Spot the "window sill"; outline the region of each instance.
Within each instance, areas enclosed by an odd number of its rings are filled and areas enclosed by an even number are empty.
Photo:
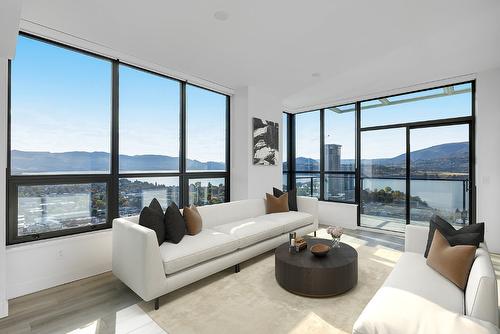
[[[111,228],[102,229],[93,231],[82,232],[75,234],[61,236],[39,240],[28,241],[20,243],[8,245],[7,244],[6,248],[8,252],[14,252],[19,249],[20,250],[22,249],[44,247],[48,244],[52,246],[62,243],[66,243],[68,240],[77,238],[79,239],[94,238],[100,234],[111,234]]]
[[[319,200],[319,202],[324,203],[340,204],[349,205],[358,206],[358,203],[354,202],[346,201],[340,201],[324,200]]]

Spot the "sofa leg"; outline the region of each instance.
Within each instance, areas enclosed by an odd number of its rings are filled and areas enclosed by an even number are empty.
[[[314,237],[316,237],[316,231],[314,231]]]
[[[154,306],[155,310],[158,310],[159,308],[159,298],[160,297],[156,298],[154,302]]]
[[[240,264],[236,264],[234,267],[234,271],[235,273],[239,273],[240,271]]]

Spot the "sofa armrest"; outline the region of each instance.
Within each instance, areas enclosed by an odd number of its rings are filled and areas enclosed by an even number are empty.
[[[297,201],[298,211],[303,212],[305,212],[311,214],[314,218],[314,223],[315,229],[318,229],[319,222],[318,217],[318,199],[314,197],[297,196]]]
[[[425,252],[429,230],[429,228],[424,226],[406,225],[405,236],[405,252],[413,252],[417,253],[424,254]]]
[[[112,270],[115,276],[116,276],[144,300],[149,301],[161,295],[166,286],[166,276],[164,270],[156,235],[154,231],[124,218],[118,218],[113,220],[112,237]]]
[[[465,292],[466,315],[478,318],[484,321],[488,321],[498,326],[499,321],[498,304],[498,297],[497,280],[494,267],[489,252],[484,248],[479,248],[476,252],[475,260],[471,268]]]

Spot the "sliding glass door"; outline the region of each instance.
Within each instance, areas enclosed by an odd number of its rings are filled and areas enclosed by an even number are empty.
[[[469,208],[471,187],[470,186],[470,157],[469,124],[459,124],[443,126],[420,127],[410,128],[410,192],[411,196],[410,205],[410,224],[427,225],[431,216],[437,214],[458,227],[469,223],[470,212]]]
[[[473,202],[474,182],[473,130],[474,90],[473,83],[464,83],[411,93],[374,99],[359,103],[358,161],[359,165],[359,226],[403,232],[407,224],[423,225],[427,226],[432,215],[436,214],[457,227],[474,222]]]
[[[475,222],[474,135],[474,82],[465,82],[401,94],[374,98],[345,105],[285,115],[283,124],[286,124],[288,149],[283,158],[283,189],[297,189],[297,195],[317,197],[321,201],[328,201],[357,204],[357,224],[364,227],[403,232],[408,224],[427,225],[435,213],[457,227]]]
[[[389,129],[362,131],[361,136],[360,206],[360,225],[368,227],[398,231],[404,231],[406,221],[406,129],[402,127]]]

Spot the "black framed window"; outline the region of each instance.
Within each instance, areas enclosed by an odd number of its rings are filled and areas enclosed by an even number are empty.
[[[34,36],[23,33],[19,35],[16,58],[9,63],[8,194],[8,244],[18,243],[108,228],[115,217],[135,215],[156,196],[164,208],[174,201],[180,206],[189,204],[206,205],[229,201],[229,96],[149,71]]]
[[[324,175],[322,180],[323,188],[323,199],[329,201],[348,202],[350,203],[355,202],[355,196],[356,184],[355,180],[356,162],[356,104],[350,104],[341,106],[326,108],[322,111],[323,154],[322,171]]]
[[[181,82],[156,74],[126,65],[119,64],[119,173],[179,172],[180,168],[179,160],[180,152],[180,123],[181,109],[180,104]]]
[[[290,115],[287,113],[283,113],[282,118],[282,165],[283,176],[282,179],[282,190],[287,192],[290,188],[289,173],[290,157],[289,158],[290,151],[289,147],[290,139]]]
[[[294,115],[294,132],[295,136],[293,139],[295,148],[294,163],[294,173],[292,174],[293,182],[297,191],[297,195],[302,196],[320,197],[320,178],[321,134],[320,130],[321,126],[320,122],[322,111],[317,110],[315,111],[307,112]]]
[[[226,178],[222,177],[205,178],[193,177],[189,179],[188,183],[189,191],[189,204],[193,204],[197,206],[216,204],[224,202],[226,197]]]
[[[288,137],[292,144],[288,148],[288,170],[284,166],[283,179],[287,181],[288,188],[296,187],[301,195],[317,197],[321,200],[359,204],[358,225],[402,232],[406,224],[426,225],[432,214],[439,214],[457,227],[474,222],[475,214],[474,192],[475,187],[474,166],[474,102],[475,82],[472,81],[353,103],[346,105],[293,114],[283,113],[288,125]]]
[[[11,148],[10,165],[10,175],[23,175],[78,174],[110,174],[111,162],[110,156],[111,148],[112,85],[112,62],[106,59],[95,57],[23,36],[19,36],[16,57],[11,63],[10,84],[10,144]]]
[[[431,216],[437,214],[458,228],[474,222],[474,193],[475,189],[474,172],[474,82],[465,82],[408,93],[369,100],[360,102],[360,202],[358,220],[360,226],[403,232],[407,224],[427,225]]]
[[[139,214],[144,206],[148,206],[152,199],[156,198],[160,203],[164,209],[173,202],[180,206],[180,181],[179,176],[163,176],[159,177],[150,176],[146,177],[121,177],[119,180],[119,216],[129,216]]]
[[[284,177],[290,185],[289,189],[296,188],[298,195],[316,197],[321,200],[352,203],[356,202],[356,104],[345,105],[296,114],[283,113],[288,125],[288,137],[293,146],[289,146],[287,155],[292,163],[284,171]]]
[[[227,129],[226,118],[227,96],[192,85],[186,85],[186,129],[186,169],[191,172],[219,171],[227,171],[227,166],[225,160],[227,148],[225,144]]]

